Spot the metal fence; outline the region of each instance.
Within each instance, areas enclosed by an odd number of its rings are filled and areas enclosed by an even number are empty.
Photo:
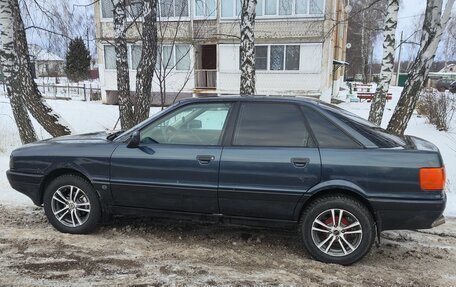
[[[101,92],[100,88],[98,84],[89,83],[85,83],[81,85],[76,85],[68,83],[64,84],[60,84],[38,83],[38,88],[42,94],[44,98],[54,99],[75,100],[90,101],[94,101],[101,100]]]

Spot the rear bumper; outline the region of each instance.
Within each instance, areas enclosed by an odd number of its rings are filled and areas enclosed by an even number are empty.
[[[446,204],[446,196],[445,193],[441,199],[431,200],[387,200],[381,199],[371,200],[372,206],[376,212],[377,222],[381,231],[386,230],[393,230],[406,229],[410,230],[421,229],[429,229],[444,223],[443,211],[444,211]]]
[[[31,198],[35,205],[41,205],[41,200],[40,187],[43,179],[43,175],[31,174],[21,173],[8,170],[6,173],[9,182],[12,188],[22,193]]]

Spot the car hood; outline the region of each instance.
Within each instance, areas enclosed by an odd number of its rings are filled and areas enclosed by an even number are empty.
[[[57,144],[93,144],[106,143],[110,142],[106,137],[112,132],[106,131],[102,131],[100,132],[88,133],[84,134],[74,135],[70,135],[58,137],[42,140],[24,145],[14,150],[12,153],[15,154],[22,151],[26,151],[40,149],[49,149],[49,146]]]
[[[52,142],[65,143],[69,142],[74,143],[82,143],[86,142],[90,143],[99,142],[107,142],[107,136],[113,132],[104,131],[100,131],[102,132],[85,133],[87,134],[71,135],[63,136],[39,141],[36,143],[44,143],[49,142],[54,143]]]

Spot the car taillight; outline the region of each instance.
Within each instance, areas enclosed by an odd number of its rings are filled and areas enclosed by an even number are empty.
[[[420,171],[420,186],[422,190],[426,191],[439,190],[443,190],[445,185],[445,171],[444,167],[439,167],[441,168],[421,168]]]

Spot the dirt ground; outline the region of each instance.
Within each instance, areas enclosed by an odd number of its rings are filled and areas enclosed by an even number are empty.
[[[296,232],[249,228],[210,223],[200,223],[173,220],[134,218],[118,218],[112,223],[101,228],[93,235],[70,235],[57,232],[48,223],[41,209],[32,207],[14,208],[0,205],[0,286],[456,286],[456,219],[448,220],[446,224],[432,230],[413,232],[383,232],[380,247],[374,246],[371,251],[361,262],[349,267],[320,263],[313,260],[303,251]]]

